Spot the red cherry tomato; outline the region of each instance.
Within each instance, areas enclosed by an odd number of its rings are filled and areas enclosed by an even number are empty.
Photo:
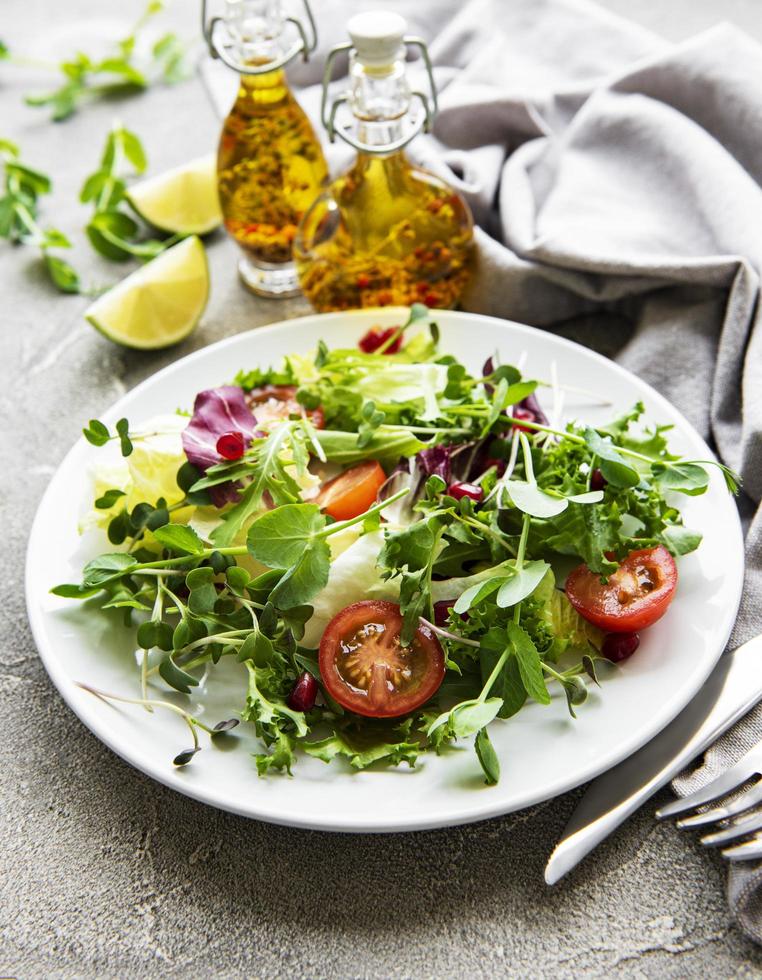
[[[664,615],[674,596],[678,577],[676,565],[669,551],[660,544],[656,548],[632,551],[605,583],[601,581],[601,576],[593,572],[584,564],[573,570],[566,581],[566,595],[579,614],[602,630],[612,633],[634,633],[651,625]]]
[[[384,470],[376,460],[369,460],[348,469],[323,485],[316,499],[317,506],[336,520],[347,520],[360,515],[375,503],[378,490],[387,479]]]
[[[302,415],[303,408],[296,399],[297,387],[288,385],[267,385],[262,387],[252,389],[246,396],[249,406],[254,413],[258,423],[265,424],[277,419],[285,419],[292,415]],[[315,428],[322,430],[325,426],[325,419],[323,410],[319,405],[316,409],[306,410],[306,416]]]
[[[431,698],[441,685],[445,672],[444,654],[436,635],[425,626],[419,627],[409,647],[400,646],[399,638],[403,620],[398,605],[381,600],[366,600],[347,606],[332,619],[324,631],[319,650],[319,666],[324,685],[332,698],[347,710],[367,717],[384,718],[398,717],[415,710]]]

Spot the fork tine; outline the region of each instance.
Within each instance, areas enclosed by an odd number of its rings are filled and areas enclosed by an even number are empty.
[[[756,745],[739,760],[735,765],[695,792],[683,798],[675,800],[658,810],[655,816],[660,820],[677,815],[727,794],[737,788],[754,775],[759,775],[758,766],[762,753],[762,746]]]
[[[720,821],[724,819],[728,819],[741,813],[762,802],[762,780],[761,780],[736,799],[725,805],[713,808],[707,811],[689,816],[677,821],[677,826],[682,829],[693,828]]]
[[[704,836],[699,840],[703,845],[713,847],[732,841],[762,829],[762,812],[756,812],[725,828]]]
[[[732,862],[754,860],[762,859],[762,840],[758,837],[751,840],[724,850],[721,853],[723,857]]]

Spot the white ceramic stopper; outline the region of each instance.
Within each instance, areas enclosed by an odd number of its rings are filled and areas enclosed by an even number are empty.
[[[389,64],[402,56],[403,39],[407,30],[407,24],[404,18],[395,12],[379,10],[355,14],[349,21],[347,27],[358,61],[369,66],[381,66]]]

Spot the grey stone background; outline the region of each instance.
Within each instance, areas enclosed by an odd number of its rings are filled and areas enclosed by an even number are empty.
[[[178,349],[148,355],[118,350],[81,320],[84,299],[61,297],[45,282],[32,250],[0,245],[2,292],[0,339],[0,488],[4,542],[0,628],[0,975],[6,977],[577,977],[726,977],[762,975],[762,953],[738,932],[725,905],[723,864],[669,824],[656,825],[648,807],[561,885],[549,891],[541,880],[544,863],[579,796],[578,792],[503,819],[451,830],[379,837],[337,836],[278,828],[224,814],[172,793],[132,770],[92,737],[58,698],[39,661],[28,628],[22,594],[26,533],[44,486],[86,419],[95,416],[126,390],[176,357],[235,332],[307,310],[300,300],[274,305],[247,296],[237,283],[233,248],[219,236],[211,243],[213,294],[200,330]],[[48,123],[44,112],[25,107],[20,98],[43,79],[31,72],[0,64],[0,129],[23,146],[25,158],[55,176],[55,193],[44,203],[44,219],[69,231],[82,228],[87,213],[76,201],[82,176],[94,168],[107,127],[115,114],[144,137],[153,173],[212,148],[219,128],[197,80],[121,102],[94,105],[61,126]],[[139,12],[140,0],[105,5],[101,0],[2,0],[0,36],[18,51],[31,49],[62,31],[70,33],[62,51],[76,47],[84,20]],[[726,17],[762,39],[762,6],[758,0],[607,0],[605,5],[677,41]],[[111,281],[116,274],[80,243],[74,261],[95,282]],[[196,4],[184,0],[166,18],[186,36],[195,31]]]

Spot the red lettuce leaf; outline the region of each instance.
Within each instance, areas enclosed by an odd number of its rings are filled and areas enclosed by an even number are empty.
[[[243,434],[245,446],[249,446],[256,433],[256,419],[246,402],[243,390],[237,386],[228,385],[202,391],[196,396],[193,415],[189,424],[182,434],[183,449],[189,462],[204,473],[210,467],[224,461],[217,449],[217,442],[221,435],[236,430]]]

